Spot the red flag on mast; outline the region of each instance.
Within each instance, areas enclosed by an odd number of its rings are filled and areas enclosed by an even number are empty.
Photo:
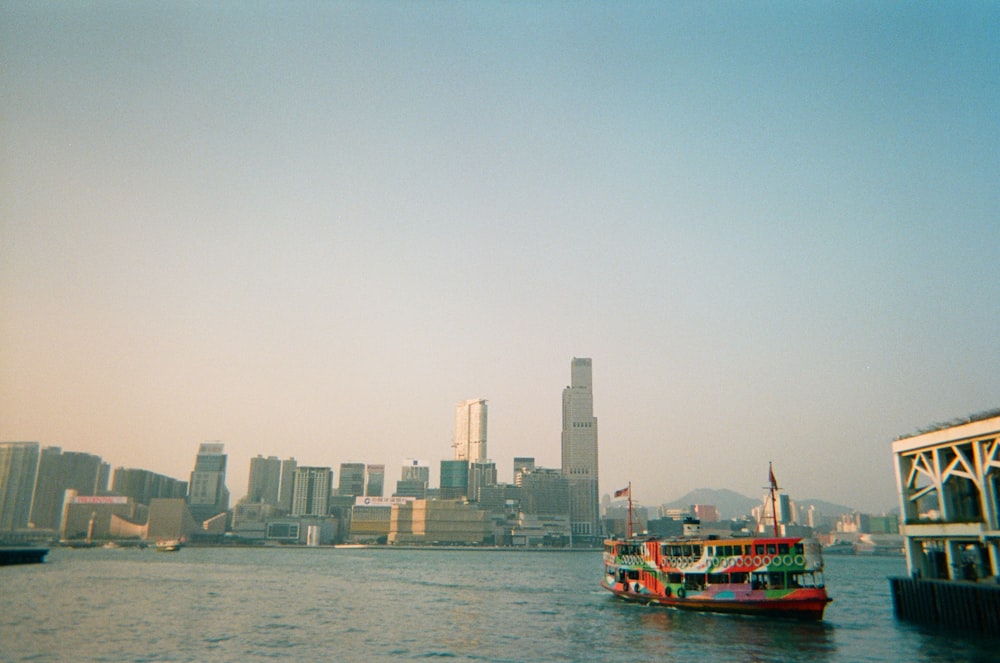
[[[624,488],[615,491],[614,496],[615,498],[624,497],[629,495],[629,487]]]
[[[769,482],[773,489],[778,490],[778,485],[771,465],[769,462]]]

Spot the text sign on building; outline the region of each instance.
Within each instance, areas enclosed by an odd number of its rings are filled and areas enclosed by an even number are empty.
[[[386,497],[364,496],[356,496],[355,506],[388,506],[404,504],[412,501],[416,498],[410,497]]]
[[[72,499],[72,504],[111,504],[113,505],[128,504],[129,498],[124,496],[78,496]]]

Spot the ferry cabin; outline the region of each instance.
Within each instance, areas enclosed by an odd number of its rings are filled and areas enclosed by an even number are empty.
[[[818,542],[793,538],[691,539],[663,540],[653,538],[646,540],[610,540],[605,543],[605,587],[624,598],[658,601],[665,604],[678,605],[677,599],[700,597],[711,601],[700,606],[704,609],[739,609],[737,604],[761,600],[778,601],[809,597],[809,602],[822,607],[826,602],[821,549]]]

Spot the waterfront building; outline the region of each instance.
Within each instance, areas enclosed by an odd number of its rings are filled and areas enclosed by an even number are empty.
[[[366,468],[364,494],[365,496],[378,497],[382,497],[384,492],[385,472],[385,464],[369,464]]]
[[[468,493],[469,462],[465,460],[442,460],[440,467],[440,499],[453,499],[466,498]]]
[[[372,543],[385,542],[390,531],[391,515],[393,506],[411,502],[415,498],[393,497],[365,496],[355,498],[355,502],[351,510],[350,529],[347,541],[359,543]]]
[[[891,578],[894,606],[898,616],[993,633],[1000,631],[1000,604],[997,600],[996,582],[1000,572],[1000,409],[892,442],[892,448],[901,512],[900,533],[905,539],[905,552],[910,578]]]
[[[331,493],[333,481],[333,471],[327,467],[315,467],[301,466],[296,469],[293,481],[293,494],[291,510],[291,516],[325,516],[329,514]]]
[[[102,540],[121,537],[121,523],[132,523],[141,517],[147,517],[144,506],[140,515],[140,507],[130,497],[105,495],[79,494],[74,488],[65,491],[64,503],[60,505],[60,539],[65,541],[84,540]],[[141,538],[142,529],[140,528],[121,538]]]
[[[0,532],[28,529],[29,524],[35,485],[38,473],[40,457],[40,446],[38,442],[0,442]]]
[[[522,512],[518,514],[517,518],[510,530],[509,536],[510,544],[515,547],[566,547],[570,541],[570,523],[568,515],[542,514],[531,514]]]
[[[341,496],[350,496],[355,497],[364,495],[366,466],[364,463],[352,462],[340,464],[340,477],[338,487],[337,494]]]
[[[562,463],[562,472],[568,481],[570,494],[570,517],[572,533],[575,539],[597,543],[601,534],[598,483],[598,422],[593,412],[592,363],[591,358],[573,358],[571,365],[571,384],[564,389],[562,399],[562,437],[561,441]]]
[[[454,442],[455,460],[463,460],[471,462],[487,460],[487,404],[485,399],[473,399],[460,402],[456,407]]]
[[[229,492],[225,483],[227,457],[224,452],[224,444],[216,442],[207,442],[200,445],[194,469],[190,475],[188,499],[188,503],[192,516],[198,521],[205,521],[229,509]]]
[[[281,466],[279,488],[279,497],[278,506],[286,513],[290,513],[292,503],[294,487],[294,477],[297,466],[297,461],[291,457],[281,462]]]
[[[481,545],[492,538],[492,520],[488,518],[486,512],[462,500],[415,500],[392,506],[388,544],[414,544]]]
[[[467,498],[472,502],[478,502],[480,498],[479,493],[482,487],[495,486],[497,483],[497,472],[495,462],[488,460],[478,460],[470,462],[467,494]]]
[[[149,471],[150,470],[119,467],[114,470],[112,482],[111,493],[131,498],[135,503],[148,506],[153,498],[184,498],[188,492],[188,486],[187,482]]]
[[[394,496],[401,497],[412,497],[418,499],[425,499],[427,496],[427,482],[413,479],[402,479],[397,481]]]
[[[250,463],[247,492],[244,501],[251,503],[259,503],[277,506],[279,502],[282,460],[275,456],[264,457],[258,454],[255,458],[251,458]]]
[[[269,520],[284,514],[278,506],[262,502],[256,502],[242,501],[233,507],[231,530],[233,535],[243,540],[258,540],[266,538],[266,528]]]
[[[520,510],[521,496],[521,488],[512,484],[499,483],[491,486],[481,486],[478,491],[478,499],[477,504],[480,508],[495,514],[515,514]]]

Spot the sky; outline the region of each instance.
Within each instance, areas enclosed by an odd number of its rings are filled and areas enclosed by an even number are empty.
[[[407,457],[427,461],[436,485],[439,460],[451,457],[455,403],[472,397],[489,400],[488,449],[503,481],[511,481],[513,456],[534,456],[543,467],[560,465],[561,397],[573,357],[592,357],[602,495],[631,483],[636,500],[651,507],[703,486],[761,495],[771,460],[780,485],[795,499],[822,499],[877,513],[898,506],[890,443],[929,424],[1000,406],[1000,5],[992,2],[253,2],[10,2],[0,1],[0,441],[28,440],[101,455],[113,467],[139,467],[187,480],[202,441],[225,443],[233,501],[245,494],[250,457],[263,453],[330,468],[351,461],[386,464],[390,489]]]

